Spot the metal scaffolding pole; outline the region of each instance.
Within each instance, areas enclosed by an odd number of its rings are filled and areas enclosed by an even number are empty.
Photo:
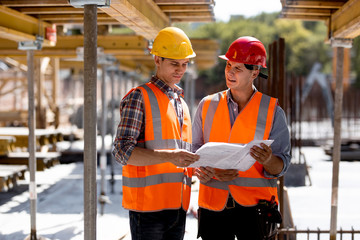
[[[111,89],[111,124],[110,128],[111,132],[111,137],[113,143],[115,132],[115,88],[115,74],[117,69],[115,66],[111,66],[110,69]],[[111,187],[111,193],[114,193],[114,186],[115,182],[114,175],[114,161],[115,161],[113,156],[111,153],[111,161],[110,159],[111,167],[111,177],[110,181]]]
[[[35,93],[34,84],[35,80],[34,75],[35,70],[34,63],[35,62],[34,55],[34,50],[41,50],[42,46],[42,37],[37,37],[35,41],[27,41],[19,42],[18,47],[19,50],[27,50],[27,63],[28,69],[27,73],[28,83],[28,128],[29,132],[28,141],[29,163],[30,180],[29,185],[30,212],[31,228],[30,235],[25,238],[25,240],[33,240],[44,239],[41,237],[37,237],[36,226],[37,197],[36,184],[36,163],[37,163],[35,154],[36,152],[36,139],[35,135],[36,123]]]
[[[107,124],[106,125],[107,118],[106,91],[106,67],[104,63],[102,66],[102,73],[101,94],[102,102],[101,123],[101,138],[102,142],[100,160],[101,183],[101,187],[100,191],[99,202],[101,207],[101,211],[100,212],[102,216],[104,211],[104,206],[106,202],[106,184],[105,180],[106,174],[107,160],[107,156],[105,144],[105,140]]]
[[[331,206],[331,212],[330,235],[330,240],[336,240],[337,226],[338,195],[339,175],[339,166],[341,150],[341,123],[342,111],[343,89],[343,67],[344,51],[344,47],[348,48],[352,46],[352,39],[332,39],[332,47],[337,47],[336,64],[336,88],[335,92],[334,125],[334,137],[332,161],[333,161],[332,189]]]
[[[30,180],[29,186],[30,206],[31,228],[30,236],[30,240],[37,240],[36,225],[37,200],[36,183],[35,179],[36,169],[36,158],[35,154],[36,150],[35,141],[36,143],[35,136],[35,130],[36,126],[35,117],[35,104],[34,81],[34,50],[27,50],[28,80],[28,127],[29,131],[28,142],[29,162]]]
[[[83,119],[87,119],[84,122],[84,200],[84,239],[89,240],[96,240],[96,227],[97,205],[97,196],[96,175],[97,159],[96,136],[97,125],[96,103],[97,81],[97,4],[84,5],[84,115]]]

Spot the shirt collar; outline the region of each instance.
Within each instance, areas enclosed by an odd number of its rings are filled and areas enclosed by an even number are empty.
[[[238,104],[233,100],[232,95],[230,89],[230,87],[226,92],[226,96],[228,104],[230,102],[231,102],[235,104]],[[251,99],[254,94],[258,91],[255,86],[254,89],[254,90],[252,95],[250,99]]]
[[[178,95],[182,97],[184,97],[184,93],[183,89],[176,85],[175,84],[175,89],[173,89],[167,84],[163,81],[155,76],[152,76],[151,80],[149,81],[152,83],[156,86],[162,91],[166,94],[168,94],[168,92],[173,91]]]

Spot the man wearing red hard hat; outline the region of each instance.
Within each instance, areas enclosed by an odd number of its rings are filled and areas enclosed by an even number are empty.
[[[257,161],[247,171],[239,171],[235,169],[219,169],[206,166],[195,169],[195,175],[200,179],[199,202],[199,224],[198,235],[204,240],[214,239],[233,240],[236,236],[238,240],[245,239],[257,240],[264,239],[271,239],[276,232],[277,223],[281,222],[281,216],[277,210],[278,201],[277,184],[277,178],[286,173],[290,163],[290,139],[284,112],[278,104],[277,99],[261,93],[256,89],[253,83],[258,76],[265,77],[260,72],[261,67],[266,68],[266,51],[264,45],[256,38],[247,36],[236,39],[230,46],[226,54],[219,57],[227,61],[225,72],[227,90],[216,93],[203,98],[198,107],[193,123],[193,150],[195,151],[207,142],[223,142],[241,144],[247,144],[254,140],[274,140],[271,147],[263,143],[257,146],[253,146],[250,151],[250,155]]]

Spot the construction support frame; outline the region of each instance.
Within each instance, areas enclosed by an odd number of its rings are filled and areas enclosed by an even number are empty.
[[[87,119],[84,122],[84,185],[84,239],[89,240],[95,240],[96,238],[97,197],[96,171],[97,163],[97,152],[96,141],[97,119],[96,102],[97,82],[97,5],[94,4],[84,5],[84,115],[83,119]]]
[[[341,123],[342,113],[343,91],[343,70],[344,48],[352,48],[352,39],[347,39],[335,38],[331,40],[332,47],[337,47],[337,52],[336,59],[337,57],[336,74],[336,87],[335,92],[334,115],[334,133],[333,152],[332,159],[333,163],[332,180],[331,210],[330,231],[330,240],[336,240],[337,226],[338,195],[339,179],[339,166],[341,150]]]

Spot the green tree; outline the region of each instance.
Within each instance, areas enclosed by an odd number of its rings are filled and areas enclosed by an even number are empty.
[[[190,38],[207,38],[219,40],[220,45],[219,54],[225,54],[230,44],[237,38],[241,36],[253,36],[261,40],[267,49],[271,43],[279,38],[284,38],[286,47],[286,72],[294,74],[298,76],[307,76],[315,62],[321,63],[323,72],[330,75],[332,72],[332,50],[330,45],[325,42],[327,38],[327,28],[324,22],[309,22],[297,20],[292,20],[279,18],[279,13],[262,13],[255,17],[247,18],[240,16],[234,16],[227,22],[218,22],[198,24],[182,24],[178,26],[188,33]],[[216,66],[208,70],[201,72],[200,75],[205,78],[204,84],[223,86],[224,80],[224,73],[225,61],[219,60]],[[354,42],[352,52],[352,61],[357,83],[360,87],[360,40],[358,37]]]

